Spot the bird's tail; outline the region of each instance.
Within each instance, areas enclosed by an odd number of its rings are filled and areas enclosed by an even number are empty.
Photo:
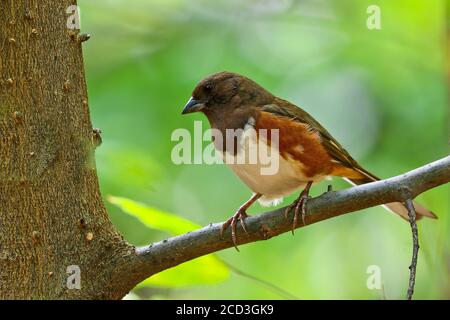
[[[371,182],[379,181],[380,179],[374,175],[364,169],[360,167],[355,168],[350,169],[358,174],[356,174],[345,177],[347,181],[354,185],[359,185]],[[409,220],[408,212],[406,208],[402,203],[398,202],[394,202],[383,205],[386,209],[397,214],[406,220]],[[413,203],[416,211],[417,219],[419,219],[424,216],[432,218],[437,219],[437,216],[431,211],[422,206],[414,201]]]

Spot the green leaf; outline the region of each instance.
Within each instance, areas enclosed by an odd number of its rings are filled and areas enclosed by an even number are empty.
[[[116,197],[110,196],[108,199],[111,203],[117,206],[127,213],[137,218],[145,225],[150,228],[166,231],[173,235],[177,235],[201,228],[201,226],[187,219],[179,217],[179,216],[153,208],[126,198]]]
[[[229,268],[218,258],[214,255],[207,255],[187,262],[175,267],[156,274],[140,283],[138,287],[147,286],[174,287],[180,287],[194,285],[218,283],[227,279],[230,273]],[[111,203],[117,206],[127,213],[137,218],[146,226],[150,228],[166,231],[174,235],[182,234],[199,228],[201,226],[189,220],[145,205],[126,198],[116,197],[110,197],[108,199]]]
[[[143,281],[139,286],[149,286],[172,287],[179,287],[195,285],[213,284],[218,283],[227,279],[230,272],[227,266],[219,259],[213,255],[207,255],[184,263],[179,266],[164,271],[154,275],[151,277]]]

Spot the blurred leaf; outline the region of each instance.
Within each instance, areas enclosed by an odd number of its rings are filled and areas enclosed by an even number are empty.
[[[215,255],[207,255],[187,262],[175,268],[168,269],[149,278],[143,281],[139,286],[153,286],[176,287],[205,284],[214,284],[223,281],[228,278],[230,272],[227,266],[222,263]]]
[[[126,198],[116,197],[110,196],[108,199],[111,203],[117,206],[127,213],[137,218],[145,225],[150,228],[166,231],[174,235],[177,235],[200,228],[201,226],[179,216],[152,208],[145,205]]]
[[[188,262],[154,275],[140,283],[139,286],[153,286],[176,287],[203,284],[213,284],[225,280],[229,275],[229,268],[219,259],[213,255],[207,255]],[[170,213],[164,212],[126,198],[116,197],[110,196],[108,199],[111,203],[117,206],[127,213],[139,219],[145,225],[150,228],[166,231],[174,235],[185,233],[200,228],[201,226],[189,220],[182,218]]]

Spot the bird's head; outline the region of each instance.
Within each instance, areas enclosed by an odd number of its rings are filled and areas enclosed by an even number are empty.
[[[213,113],[216,111],[223,111],[242,106],[246,101],[258,99],[270,95],[269,93],[253,81],[239,74],[228,72],[220,72],[207,77],[198,83],[193,92],[192,96],[183,109],[182,114],[185,114],[194,112]]]

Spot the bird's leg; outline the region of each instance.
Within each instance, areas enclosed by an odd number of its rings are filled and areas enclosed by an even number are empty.
[[[306,223],[305,221],[306,215],[306,203],[309,197],[309,191],[311,187],[313,182],[309,181],[306,186],[304,190],[300,193],[299,197],[290,205],[286,208],[285,213],[286,220],[288,217],[288,215],[291,210],[294,209],[294,214],[292,228],[292,232],[294,235],[294,230],[297,225],[298,218],[299,212],[301,209],[301,214],[303,225],[307,224]]]
[[[223,236],[223,232],[225,231],[228,226],[231,226],[232,241],[237,251],[239,251],[237,244],[236,232],[237,222],[239,220],[243,229],[246,233],[248,233],[246,227],[244,219],[249,216],[246,212],[246,211],[252,204],[262,196],[261,194],[256,193],[246,202],[240,207],[232,217],[225,222],[223,224],[221,228],[221,236]]]

